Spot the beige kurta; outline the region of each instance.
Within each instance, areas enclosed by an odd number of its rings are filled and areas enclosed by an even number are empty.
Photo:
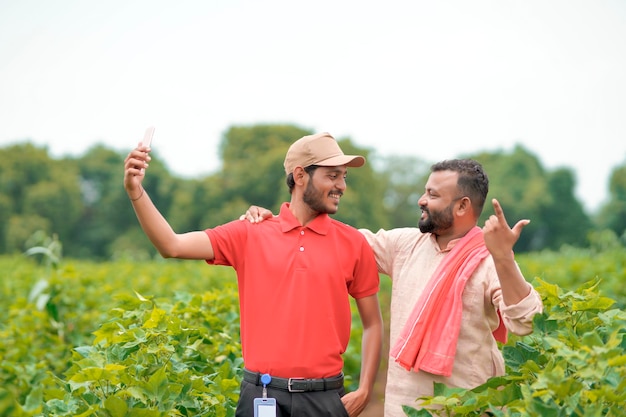
[[[385,417],[406,417],[401,405],[419,406],[415,399],[421,396],[433,394],[433,382],[440,382],[452,387],[472,388],[484,383],[489,377],[504,374],[504,360],[492,333],[499,324],[497,310],[499,308],[508,331],[517,334],[529,334],[532,330],[532,316],[543,308],[540,296],[529,283],[530,294],[518,304],[509,306],[503,305],[500,284],[492,259],[489,255],[479,266],[467,283],[463,293],[463,312],[453,372],[449,378],[424,372],[407,371],[390,358],[385,396]],[[426,284],[439,264],[458,240],[452,241],[444,251],[440,250],[432,234],[422,234],[417,228],[399,228],[388,231],[380,230],[375,234],[368,230],[361,230],[374,250],[379,270],[392,278],[392,291],[390,311],[390,345],[393,346]]]

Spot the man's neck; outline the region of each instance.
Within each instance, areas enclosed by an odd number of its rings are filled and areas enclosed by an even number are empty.
[[[289,209],[294,216],[299,222],[303,226],[305,226],[315,219],[320,213],[312,210],[308,205],[301,201],[294,203],[293,198],[289,205]]]
[[[464,237],[475,225],[470,225],[460,229],[452,228],[439,234],[434,233],[436,241],[440,249],[441,250],[445,250],[448,246],[451,241]]]

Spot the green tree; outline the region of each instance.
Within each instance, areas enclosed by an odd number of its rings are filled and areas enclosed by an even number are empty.
[[[510,155],[503,152],[481,153],[472,157],[482,163],[489,177],[490,183],[490,190],[481,219],[480,224],[493,212],[490,198],[497,198],[503,206],[508,221],[511,226],[521,219],[530,219],[531,223],[525,228],[516,245],[516,251],[523,252],[551,248],[556,249],[563,244],[582,245],[587,232],[591,226],[590,220],[574,196],[575,181],[572,172],[563,168],[551,173],[545,170],[538,158],[520,145],[516,145]],[[571,211],[564,217],[565,210]]]
[[[383,203],[390,228],[403,227],[416,227],[420,216],[418,200],[424,192],[424,187],[430,172],[430,164],[421,159],[409,156],[399,156],[393,155],[379,159],[379,174],[384,192]]]
[[[13,214],[8,219],[6,226],[6,234],[4,242],[5,251],[9,253],[22,252],[26,249],[25,244],[32,235],[40,230],[50,235],[51,225],[49,220],[38,215],[25,215]]]
[[[0,221],[0,251],[8,251],[23,250],[23,245],[26,239],[39,228],[43,228],[46,232],[58,234],[62,240],[70,239],[78,216],[82,209],[76,171],[71,163],[52,159],[46,147],[38,147],[30,143],[9,146],[0,150],[0,207],[3,215]]]
[[[285,155],[291,143],[302,136],[312,134],[311,131],[292,125],[277,125],[262,124],[250,126],[234,126],[227,130],[222,139],[220,149],[223,165],[220,175],[223,188],[223,195],[224,201],[240,200],[244,203],[242,209],[246,209],[250,203],[268,208],[277,212],[281,202],[286,200],[288,196],[283,165]]]
[[[125,194],[122,183],[123,167],[123,155],[103,145],[99,144],[88,149],[86,153],[74,161],[79,171],[81,192],[84,208],[80,221],[81,227],[81,233],[77,233],[72,241],[63,243],[69,253],[78,258],[105,258],[110,244],[116,237],[130,225],[132,210],[129,203],[122,198]]]
[[[202,224],[201,220],[203,215],[208,211],[210,211],[209,207],[204,205],[202,188],[203,182],[201,179],[190,179],[190,180],[178,182],[176,187],[172,190],[172,203],[169,209],[169,223],[176,232],[185,232],[193,230],[198,230],[207,226]]]
[[[574,195],[575,181],[573,172],[569,169],[561,168],[548,174],[547,184],[549,192],[552,198],[550,203],[542,214],[542,219],[546,224],[548,233],[544,236],[545,242],[544,246],[553,249],[558,249],[563,245],[568,245],[580,247],[589,246],[588,235],[592,228],[591,220],[584,210],[581,204]]]
[[[12,215],[12,202],[8,196],[0,192],[0,253],[8,252],[7,247],[6,241],[8,233],[9,221]]]
[[[41,181],[29,187],[24,195],[23,212],[30,215],[37,215],[50,221],[51,231],[58,235],[61,241],[71,241],[76,230],[83,208],[77,172],[61,162],[56,162],[59,166],[53,172],[49,180]]]
[[[54,162],[49,156],[47,148],[38,147],[28,142],[25,143],[13,145],[0,150],[0,190],[4,195],[8,196],[13,203],[12,211],[18,213],[23,210],[24,195],[29,187],[41,181],[48,180],[53,166]]]
[[[234,220],[248,208],[249,203],[242,203],[232,211],[225,207],[232,205],[232,198],[227,201],[224,197],[225,181],[220,172],[185,184],[182,190],[177,190],[171,213],[172,225],[177,231],[201,230]],[[177,220],[183,216],[184,220]],[[190,200],[194,203],[189,204]]]
[[[626,235],[626,162],[625,164],[614,168],[609,179],[609,201],[600,210],[595,222],[602,228],[606,228],[615,232],[618,236],[622,236]]]

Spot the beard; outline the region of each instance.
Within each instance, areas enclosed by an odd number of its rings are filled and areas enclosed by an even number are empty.
[[[308,184],[303,196],[303,201],[314,211],[318,213],[323,213],[332,214],[336,213],[338,209],[338,205],[330,205],[325,202],[327,196],[326,196],[314,186],[312,180]],[[337,190],[335,193],[341,196],[343,194]]]
[[[436,235],[452,227],[454,219],[452,212],[453,205],[450,205],[443,210],[431,212],[427,207],[421,207],[421,210],[428,215],[425,219],[420,218],[418,224],[419,228],[422,233],[432,233]]]

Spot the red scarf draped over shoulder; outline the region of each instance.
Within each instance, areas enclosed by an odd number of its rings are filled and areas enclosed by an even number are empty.
[[[450,376],[452,372],[462,317],[462,293],[467,281],[481,262],[489,253],[485,245],[482,230],[476,226],[459,240],[440,264],[429,281],[417,302],[390,354],[399,364],[408,370],[420,370],[439,375]],[[497,341],[506,342],[507,331],[500,316],[500,325],[493,334]]]

